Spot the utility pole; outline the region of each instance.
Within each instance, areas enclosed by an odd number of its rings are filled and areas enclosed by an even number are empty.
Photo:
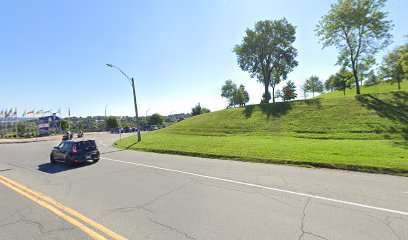
[[[137,104],[136,97],[135,87],[134,80],[135,79],[131,78],[127,75],[119,68],[111,64],[105,64],[109,67],[113,67],[117,69],[128,79],[132,86],[133,92],[134,105],[135,111],[136,123],[137,127],[138,141],[139,143],[141,141],[140,124],[138,114]]]
[[[135,87],[134,83],[134,79],[132,77],[131,80],[133,91],[134,103],[136,118],[137,131],[138,137],[138,142],[142,141],[141,140],[140,128],[140,124],[138,114],[138,112],[136,98]]]

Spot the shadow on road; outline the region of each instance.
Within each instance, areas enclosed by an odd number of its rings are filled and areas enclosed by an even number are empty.
[[[125,151],[124,149],[116,149],[118,150],[114,150],[103,152],[101,152],[100,155],[102,155],[112,153],[118,152]]]
[[[73,166],[68,166],[64,164],[60,163],[50,164],[52,163],[46,163],[38,165],[38,170],[46,173],[53,174],[71,170],[75,170],[75,169],[84,167],[92,165],[94,163],[88,162],[84,162],[86,163],[81,163],[77,165]]]

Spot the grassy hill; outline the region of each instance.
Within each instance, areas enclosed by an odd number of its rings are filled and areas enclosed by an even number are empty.
[[[247,161],[294,164],[313,166],[399,174],[408,176],[408,91],[387,91],[388,85],[383,84],[367,88],[362,88],[362,92],[372,92],[358,96],[349,95],[343,96],[335,92],[322,95],[316,98],[303,101],[283,102],[271,104],[254,105],[209,113],[193,117],[164,129],[143,135],[143,141],[136,144],[136,137],[127,138],[117,143],[118,147],[149,151],[242,160]],[[408,85],[406,80],[403,86]]]

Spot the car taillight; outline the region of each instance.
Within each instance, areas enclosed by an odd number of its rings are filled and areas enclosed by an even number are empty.
[[[73,147],[72,151],[75,153],[79,152],[78,151],[77,148],[77,144],[74,144]]]

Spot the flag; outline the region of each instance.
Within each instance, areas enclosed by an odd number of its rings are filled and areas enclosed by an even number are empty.
[[[13,109],[10,109],[8,112],[6,109],[5,117],[8,117],[6,118],[10,117],[11,117],[11,116]]]
[[[52,111],[52,109],[49,110],[44,112],[45,113],[51,113]]]
[[[70,107],[68,110],[68,116],[69,118],[71,114],[70,111]]]
[[[37,111],[36,110],[35,114],[39,114],[43,113],[43,109],[41,109]]]
[[[33,110],[26,113],[28,115],[29,114],[33,114],[34,116],[35,111],[34,113],[34,108]]]
[[[27,113],[26,114],[26,109],[22,115],[24,117],[26,117]]]
[[[4,112],[3,108],[0,112],[0,117],[3,117],[4,113]]]
[[[61,108],[57,110],[59,111],[55,112],[61,114]]]

